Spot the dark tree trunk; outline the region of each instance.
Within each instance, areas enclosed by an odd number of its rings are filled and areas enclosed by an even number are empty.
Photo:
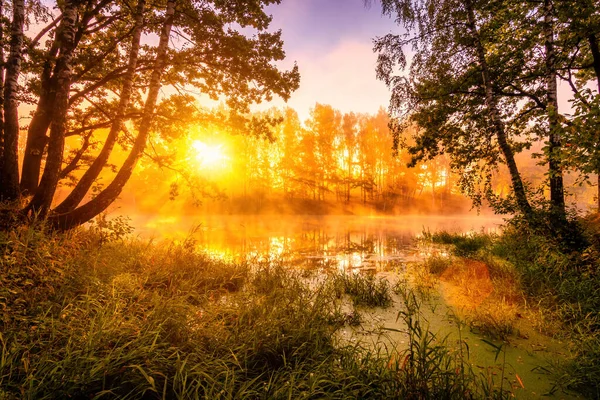
[[[47,92],[43,89],[35,112],[28,129],[27,139],[22,168],[22,173],[20,186],[22,194],[33,194],[36,192],[39,182],[43,154],[49,139],[47,135],[47,131],[50,125],[54,109],[52,105],[55,101],[55,91],[54,88]]]
[[[2,29],[2,25],[0,22],[0,104],[3,107],[0,107],[0,171],[3,171],[4,157],[4,106],[3,108],[4,100],[4,74],[5,68],[4,45],[4,34],[3,36],[4,29]],[[0,0],[0,18],[4,19],[4,1]],[[3,175],[4,174],[0,173],[0,188],[4,187],[3,180]]]
[[[170,34],[173,21],[175,6],[175,0],[168,0],[165,20],[160,37],[155,64],[153,69],[148,93],[138,134],[129,155],[123,164],[113,181],[92,200],[68,213],[55,215],[50,217],[51,224],[59,229],[66,230],[85,223],[102,212],[117,199],[132,173],[145,148],[161,84],[161,77],[165,67]]]
[[[36,109],[34,113],[28,129],[27,139],[23,162],[20,187],[23,194],[33,194],[36,192],[39,182],[43,154],[48,141],[47,132],[51,122],[54,110],[53,106],[56,96],[56,80],[52,78],[53,61],[59,51],[60,29],[62,29],[63,24],[62,20],[56,33],[56,37],[51,47],[45,60],[41,77],[41,92]]]
[[[471,0],[466,0],[465,4],[468,16],[468,21],[467,25],[472,35],[477,54],[478,61],[481,69],[485,93],[485,100],[490,116],[492,129],[497,139],[499,146],[507,164],[511,178],[511,182],[519,210],[524,215],[526,219],[531,220],[532,213],[532,209],[527,197],[523,183],[514,157],[514,153],[508,142],[504,126],[493,91],[489,70],[484,49],[477,30],[473,8]]]
[[[594,34],[588,36],[588,40],[593,58],[593,67],[596,75],[598,92],[600,95],[600,50],[597,38]]]
[[[588,40],[593,58],[593,65],[596,77],[597,83],[598,92],[600,95],[600,50],[597,38],[594,34],[588,35]],[[595,173],[598,175],[597,180],[597,205],[599,215],[600,213],[600,159],[596,165],[598,169]],[[600,131],[597,131],[597,136],[596,145],[600,147]]]
[[[20,187],[23,194],[35,194],[38,187],[42,161],[45,149],[49,141],[47,133],[56,112],[57,91],[61,90],[59,82],[63,73],[64,64],[57,61],[53,69],[53,63],[59,50],[63,45],[61,41],[63,25],[62,20],[55,34],[55,39],[48,53],[41,76],[41,92],[37,107],[30,124],[28,132],[22,170]],[[88,0],[86,11],[81,19],[77,31],[73,26],[72,48],[76,47],[83,36],[91,19],[111,0],[103,0],[94,7],[89,6],[93,4]],[[78,1],[78,6],[86,2]]]
[[[124,114],[129,106],[138,58],[141,37],[143,26],[145,0],[139,0],[137,7],[135,18],[135,26],[132,39],[127,70],[124,77],[124,81],[118,108],[116,115],[102,149],[97,157],[81,178],[75,187],[63,202],[54,209],[54,212],[60,214],[74,210],[84,198],[86,194],[105,166],[113,149],[124,121]]]
[[[20,197],[19,182],[18,157],[18,144],[19,132],[18,109],[17,92],[18,94],[18,79],[20,74],[22,58],[23,34],[23,29],[25,13],[25,7],[24,0],[13,0],[13,18],[11,26],[10,53],[5,67],[6,71],[4,86],[4,114],[2,168],[0,171],[2,185],[0,188],[0,200],[14,201]]]
[[[545,53],[546,75],[547,101],[547,108],[549,123],[549,146],[548,155],[551,209],[554,214],[564,221],[565,217],[565,206],[563,182],[563,173],[561,163],[561,142],[560,127],[558,111],[557,86],[556,56],[554,46],[554,10],[552,0],[544,0],[544,30],[546,55]]]
[[[71,64],[75,45],[75,26],[78,14],[77,9],[77,0],[66,0],[65,7],[59,30],[60,34],[60,50],[55,69],[59,72],[56,76],[56,92],[53,107],[53,117],[50,127],[50,134],[46,161],[40,184],[26,209],[35,213],[41,218],[45,218],[48,212],[59,181],[63,158],[67,117],[72,68]]]

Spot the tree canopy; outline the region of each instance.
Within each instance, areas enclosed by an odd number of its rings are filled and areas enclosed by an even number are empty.
[[[150,3],[140,0],[136,2],[105,0],[64,1],[54,4],[17,1],[2,3],[2,34],[1,38],[3,111],[0,128],[0,200],[16,203],[26,202],[20,214],[48,218],[52,225],[65,229],[81,224],[101,212],[118,197],[148,144],[166,142],[180,135],[191,121],[209,121],[240,130],[265,134],[273,120],[246,117],[250,105],[277,96],[287,99],[299,84],[299,69],[281,70],[275,63],[285,58],[280,31],[269,31],[271,17],[264,11],[267,5],[278,4],[281,0],[251,0],[219,1],[169,0]],[[228,114],[204,111],[195,105],[193,92],[227,103]],[[114,179],[88,198],[103,169],[108,167],[115,169]],[[20,127],[19,102],[35,106],[28,125]],[[121,165],[110,165],[109,158],[116,144],[129,151]],[[54,207],[57,186],[65,181],[73,186],[69,195]],[[26,128],[24,158],[19,166],[19,132]],[[34,27],[35,36],[26,35],[23,29],[25,23]],[[66,139],[71,145],[78,137],[78,145],[65,149]]]
[[[542,160],[548,167],[547,179],[550,195],[550,209],[563,219],[565,212],[563,173],[565,168],[597,173],[598,169],[583,154],[596,154],[598,126],[594,119],[598,94],[585,89],[587,83],[599,77],[600,68],[594,69],[594,63],[600,61],[596,41],[600,32],[598,24],[598,9],[593,2],[566,1],[472,0],[382,0],[383,12],[393,17],[406,31],[402,34],[391,34],[375,39],[375,49],[378,53],[377,75],[393,90],[389,109],[406,124],[417,126],[413,143],[404,145],[412,155],[412,164],[447,152],[455,171],[460,173],[463,190],[479,202],[484,195],[495,204],[501,206],[489,187],[490,178],[500,164],[505,164],[511,174],[512,200],[501,202],[502,208],[532,215],[531,194],[521,176],[515,155],[537,142],[545,143]],[[568,80],[574,76],[578,79],[572,85],[575,95],[576,113],[570,116],[558,109],[557,79]],[[584,134],[583,124],[592,134]],[[404,144],[398,136],[395,143]]]

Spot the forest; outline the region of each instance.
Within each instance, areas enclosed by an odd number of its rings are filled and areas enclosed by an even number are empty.
[[[594,0],[359,0],[353,2],[274,0],[0,0],[0,399],[393,398],[429,399],[600,398],[600,5]],[[385,85],[387,104],[363,110],[323,101],[327,78],[303,93],[321,59],[333,60],[343,38],[372,48],[372,76],[352,75],[352,80],[366,82],[355,101],[377,83]],[[352,66],[337,61],[333,73],[346,77]],[[362,56],[346,50],[346,59]]]
[[[387,215],[436,212],[467,213],[473,203],[459,188],[460,173],[452,169],[448,155],[439,155],[412,168],[408,167],[410,155],[405,149],[393,150],[394,136],[389,127],[390,117],[382,107],[377,114],[342,113],[331,106],[317,103],[311,110],[309,119],[302,122],[294,109],[273,109],[260,113],[281,121],[266,137],[234,134],[220,131],[214,127],[196,127],[188,134],[149,156],[142,172],[133,174],[129,185],[133,190],[117,204],[123,208],[145,213],[160,213],[160,208],[177,209],[182,213],[298,213],[318,214],[351,212],[360,214],[371,213]],[[565,174],[565,181],[569,184],[567,202],[583,210],[594,206],[594,188],[582,182],[580,173]],[[544,152],[540,146],[518,157],[526,179],[534,185],[541,185],[546,170],[531,154]],[[506,168],[499,168],[493,175],[489,188],[498,196],[503,197],[510,192],[510,176]],[[174,160],[167,169],[152,161],[168,158]],[[491,212],[487,203],[481,211]],[[162,193],[158,198],[148,193]]]

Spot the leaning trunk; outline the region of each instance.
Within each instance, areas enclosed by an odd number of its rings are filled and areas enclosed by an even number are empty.
[[[56,36],[46,56],[41,76],[41,91],[37,106],[29,125],[22,169],[20,186],[22,194],[34,194],[37,189],[39,182],[42,160],[44,151],[48,142],[47,132],[51,123],[54,110],[53,105],[56,98],[56,79],[53,79],[53,73],[54,61],[60,48],[59,43],[62,36],[60,29],[65,25],[62,21],[55,33]],[[55,69],[55,73],[59,72]]]
[[[118,108],[117,113],[102,149],[97,157],[81,178],[75,187],[63,202],[54,209],[54,212],[60,214],[72,211],[76,208],[83,199],[90,188],[105,166],[116,142],[124,120],[124,114],[129,106],[138,58],[141,36],[143,25],[143,17],[145,4],[145,0],[139,0],[135,17],[135,26],[132,39],[127,71],[124,77],[124,81]]]
[[[553,15],[554,11],[553,7],[552,0],[544,0],[544,6],[545,10],[544,19],[546,77],[547,99],[547,108],[549,124],[549,144],[548,155],[551,209],[556,216],[563,220],[565,219],[565,206],[563,182],[563,175],[561,163],[561,140],[558,110],[557,87],[556,55],[554,48],[554,28]]]
[[[18,155],[19,122],[18,113],[18,102],[17,98],[18,88],[18,79],[20,74],[22,58],[23,32],[23,28],[25,13],[25,7],[24,0],[13,0],[13,18],[11,26],[10,53],[7,61],[6,70],[6,77],[4,85],[4,114],[2,168],[0,171],[2,185],[0,188],[0,200],[14,201],[20,197],[19,184]]]
[[[72,69],[71,65],[75,42],[75,25],[77,18],[77,4],[75,0],[67,0],[60,28],[60,51],[56,66],[58,73],[56,77],[56,93],[53,108],[54,117],[51,122],[47,156],[43,174],[38,188],[26,209],[35,213],[42,219],[47,215],[59,181],[64,149],[67,114],[69,106],[69,95]]]
[[[61,23],[55,34],[56,38],[47,54],[41,77],[41,93],[29,127],[24,157],[20,187],[23,194],[35,194],[38,187],[43,156],[50,139],[47,135],[48,130],[57,111],[55,105],[58,101],[57,96],[58,91],[62,89],[59,82],[63,73],[64,64],[57,62],[53,69],[52,65],[59,49],[64,44],[60,42],[62,35],[61,29],[65,25]],[[79,30],[73,31],[72,48],[76,47],[86,31],[86,27],[97,11],[106,5],[111,0],[104,0],[91,9],[87,10],[79,21]]]
[[[513,191],[515,195],[519,211],[524,215],[526,219],[530,220],[532,215],[532,208],[528,201],[524,186],[514,157],[514,152],[508,142],[505,129],[493,90],[488,66],[484,49],[477,30],[473,8],[471,0],[466,0],[465,4],[468,16],[468,21],[467,25],[473,38],[479,64],[482,71],[482,75],[485,94],[485,101],[491,120],[491,127],[497,139],[499,146],[504,157],[510,174]]]
[[[139,131],[130,153],[112,182],[92,200],[70,212],[53,216],[50,219],[51,224],[59,229],[66,230],[85,223],[102,212],[117,199],[132,173],[145,148],[161,84],[161,78],[166,62],[169,38],[175,9],[175,0],[168,0],[167,5],[167,11],[159,42],[155,64],[153,70]]]
[[[23,194],[30,195],[35,193],[39,183],[43,154],[49,139],[48,140],[47,132],[52,120],[52,115],[55,110],[54,106],[56,94],[54,87],[51,91],[43,88],[36,110],[29,126],[25,151],[24,154],[20,187]]]

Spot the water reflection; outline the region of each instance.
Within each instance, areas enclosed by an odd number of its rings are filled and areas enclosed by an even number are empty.
[[[303,216],[293,217],[269,216],[203,216],[205,217],[183,218],[165,217],[134,220],[134,226],[143,227],[137,230],[143,236],[159,236],[192,240],[199,249],[216,258],[231,260],[271,260],[280,259],[291,264],[308,268],[337,268],[341,270],[368,271],[380,271],[412,261],[417,261],[440,250],[426,244],[416,245],[415,238],[425,231],[476,232],[495,232],[502,221],[497,218],[462,216],[441,216],[365,217],[344,216],[326,217]]]

